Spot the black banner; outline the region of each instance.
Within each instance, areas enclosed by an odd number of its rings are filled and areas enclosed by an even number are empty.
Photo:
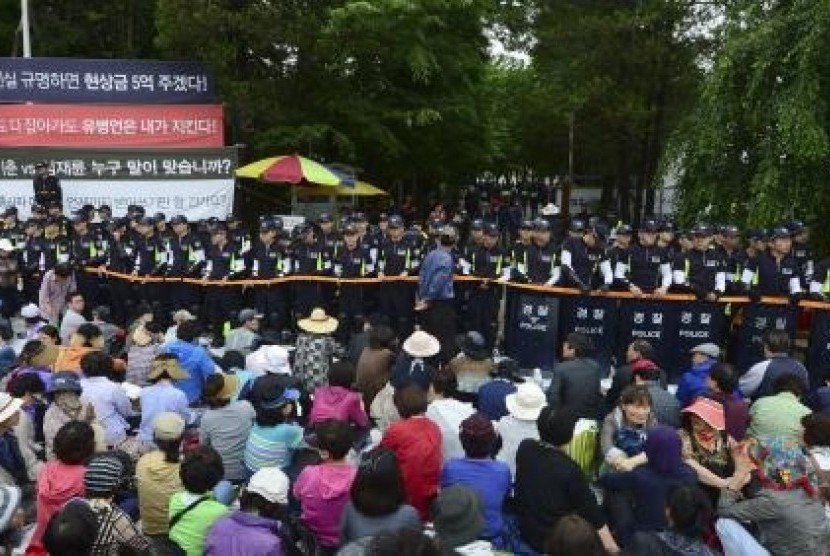
[[[830,365],[830,311],[820,310],[814,310],[812,316],[812,325],[809,340],[808,363],[808,369],[810,372],[812,386],[825,386],[822,383],[824,379],[820,374],[822,370]]]
[[[50,166],[53,173],[62,179],[105,180],[146,180],[209,179],[232,178],[237,164],[237,152],[234,147],[222,148],[186,149],[62,149],[40,148],[0,149],[0,180],[32,179],[35,173],[35,164],[45,160]]]
[[[756,363],[763,360],[763,349],[761,343],[761,337],[766,330],[771,329],[786,330],[792,339],[795,335],[796,321],[796,309],[788,305],[766,305],[754,303],[744,307],[743,318],[735,353],[730,356],[737,368],[738,372],[743,373]]]
[[[552,369],[557,357],[557,336],[560,306],[560,301],[558,297],[540,294],[522,293],[516,296],[513,306],[514,312],[511,324],[516,330],[509,335],[511,344],[508,351],[518,362],[520,367],[526,369],[540,368],[548,370]]]
[[[675,358],[675,342],[677,334],[677,304],[657,301],[622,301],[620,308],[618,335],[619,340],[616,353],[617,365],[623,365],[627,362],[625,354],[630,343],[638,339],[647,341],[653,346],[655,353],[655,362],[669,374]]]
[[[581,332],[590,338],[595,348],[595,358],[606,368],[610,363],[616,345],[618,312],[617,300],[605,297],[583,297],[569,296],[561,299],[559,331],[559,341],[554,348],[558,350],[567,335],[572,332]]]
[[[0,102],[68,103],[145,104],[196,104],[213,102],[215,95],[215,85],[214,78],[206,64],[195,62],[114,59],[110,60],[59,58],[0,58]]]

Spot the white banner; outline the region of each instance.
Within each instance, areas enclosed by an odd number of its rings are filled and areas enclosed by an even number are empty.
[[[61,183],[63,191],[64,212],[67,216],[84,205],[110,205],[115,216],[124,216],[128,205],[143,206],[148,216],[160,211],[169,217],[183,213],[190,221],[212,217],[225,218],[233,209],[234,179],[172,180],[135,180],[125,181],[77,180],[63,179]],[[32,180],[0,180],[0,207],[17,206],[21,218],[28,218],[33,200]]]

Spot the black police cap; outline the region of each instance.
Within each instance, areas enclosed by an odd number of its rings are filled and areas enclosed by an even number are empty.
[[[183,215],[176,215],[170,219],[170,224],[173,225],[187,224],[188,223],[188,219]]]
[[[404,228],[404,222],[402,217],[398,215],[390,215],[387,221],[389,228]]]
[[[497,225],[493,223],[487,223],[484,227],[483,231],[485,235],[492,236],[499,236],[499,229]]]

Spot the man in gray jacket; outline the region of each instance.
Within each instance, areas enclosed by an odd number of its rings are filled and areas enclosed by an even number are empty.
[[[603,371],[597,361],[589,357],[592,348],[589,338],[583,334],[576,331],[568,334],[563,344],[562,353],[563,361],[554,367],[552,381],[547,392],[548,405],[554,408],[568,406],[575,410],[579,418],[599,420],[601,416],[603,407],[603,399],[601,391],[601,380]]]

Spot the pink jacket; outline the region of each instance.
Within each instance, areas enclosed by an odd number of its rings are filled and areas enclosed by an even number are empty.
[[[369,420],[363,405],[361,394],[339,386],[326,386],[315,389],[313,404],[309,417],[309,424],[313,425],[322,421],[330,419],[349,422],[359,428],[368,428]]]
[[[351,486],[357,471],[354,466],[343,463],[325,463],[307,467],[300,473],[293,487],[294,496],[300,501],[302,509],[301,520],[315,535],[323,547],[337,547],[340,543],[340,528],[342,513],[349,500]]]

